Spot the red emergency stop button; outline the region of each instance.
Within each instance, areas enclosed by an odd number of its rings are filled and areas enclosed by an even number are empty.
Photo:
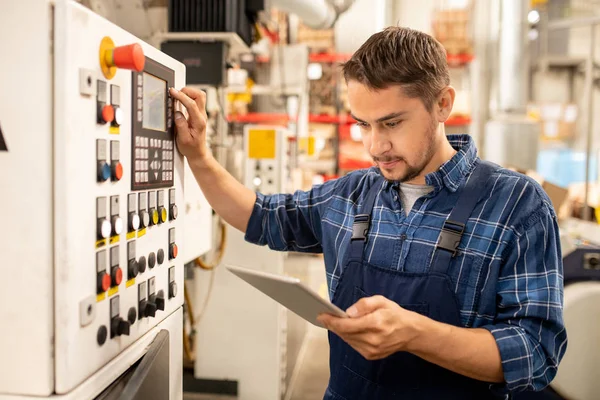
[[[122,269],[118,267],[114,267],[112,270],[112,286],[117,286],[121,284],[123,278],[123,274]]]
[[[114,181],[118,181],[122,179],[123,175],[123,168],[122,164],[118,161],[113,161],[112,164],[112,180]]]
[[[112,106],[110,105],[104,105],[101,112],[102,120],[104,123],[108,123],[113,121],[114,119],[114,110]]]
[[[177,257],[178,253],[178,246],[174,243],[173,242],[170,246],[170,259],[174,259]]]
[[[108,66],[112,67],[114,66],[121,69],[134,70],[140,72],[144,70],[145,60],[145,56],[142,47],[136,43],[129,45],[116,47],[106,53],[106,61]]]

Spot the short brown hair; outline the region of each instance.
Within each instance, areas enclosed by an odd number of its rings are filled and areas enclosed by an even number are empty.
[[[441,90],[450,84],[446,52],[443,46],[431,36],[422,32],[403,27],[389,27],[384,30],[372,35],[353,55],[343,66],[343,71],[346,81],[355,80],[374,89],[384,89],[394,85],[400,85],[403,89],[406,96],[413,98],[420,98],[429,112],[432,108],[434,103]]]

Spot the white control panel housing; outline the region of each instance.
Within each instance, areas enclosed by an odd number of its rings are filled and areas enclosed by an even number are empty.
[[[8,151],[0,150],[0,209],[4,210],[0,232],[0,270],[8,279],[0,292],[0,358],[0,395],[37,396],[61,395],[92,399],[110,383],[106,376],[117,377],[133,364],[135,356],[122,357],[137,348],[143,354],[136,342],[146,340],[166,318],[182,320],[184,257],[177,253],[184,248],[184,160],[173,144],[168,86],[185,86],[185,66],[72,0],[23,0],[7,3],[0,15],[0,34],[4,51],[12,60],[0,64],[0,128]],[[116,47],[139,44],[145,57],[144,72],[118,68],[111,80],[102,73],[100,44],[108,36]],[[171,369],[174,398],[181,397],[181,323],[171,322],[165,327],[180,326],[173,333]],[[105,104],[114,106],[112,116],[120,124],[98,123],[100,93],[106,89]],[[143,228],[137,225],[154,219],[151,206],[155,206],[159,223]],[[140,310],[141,299],[154,304],[147,313]],[[148,218],[144,217],[140,199],[146,197]],[[163,81],[154,72],[158,68],[171,78]],[[133,134],[142,125],[148,140]],[[139,110],[153,112],[138,119]],[[202,246],[210,246],[210,236],[206,237]],[[102,269],[108,274],[103,288]],[[137,275],[129,268],[136,261]],[[83,396],[82,385],[91,388]],[[150,258],[155,258],[154,268],[150,267]],[[142,256],[147,267],[142,271]],[[159,264],[159,250],[164,256]],[[162,290],[163,300],[157,299]]]
[[[245,153],[244,176],[244,185],[264,194],[282,193],[287,185],[288,167],[288,141],[289,131],[281,127],[272,126],[246,125],[244,128],[244,147]]]

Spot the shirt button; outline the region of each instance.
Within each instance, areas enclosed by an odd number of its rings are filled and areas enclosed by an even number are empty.
[[[396,201],[398,201],[398,197],[396,194],[394,197],[395,202]]]
[[[400,238],[401,240],[405,240],[407,239],[407,235],[405,234],[401,234]]]

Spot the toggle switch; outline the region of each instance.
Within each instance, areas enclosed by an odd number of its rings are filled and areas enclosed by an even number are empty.
[[[165,302],[164,293],[162,290],[158,291],[155,301],[158,310],[163,311],[165,310]]]
[[[146,300],[141,300],[139,306],[139,314],[140,318],[149,317],[155,317],[157,309],[156,304],[150,302]]]
[[[130,333],[130,325],[131,325],[129,321],[127,321],[120,317],[114,317],[111,321],[111,338],[116,336],[127,335],[127,337]]]

